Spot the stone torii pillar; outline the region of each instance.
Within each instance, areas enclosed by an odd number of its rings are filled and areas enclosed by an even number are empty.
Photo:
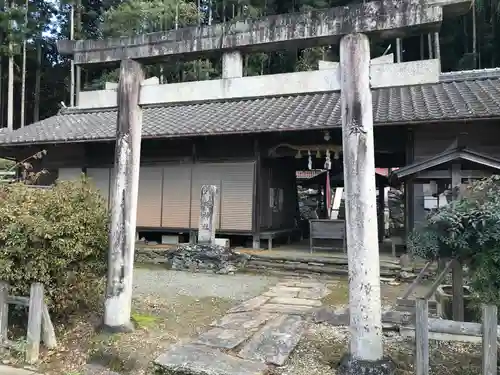
[[[346,200],[347,243],[349,272],[349,302],[351,339],[349,353],[343,357],[338,373],[342,375],[389,374],[394,373],[394,365],[389,358],[384,358],[382,336],[380,281],[380,270],[374,153],[372,87],[390,86],[392,80],[395,86],[422,83],[439,82],[439,61],[433,60],[394,64],[389,62],[394,58],[390,55],[370,61],[370,49],[369,38],[361,33],[345,35],[340,41],[340,74],[344,177]],[[426,71],[418,68],[421,63],[432,68]],[[421,74],[415,74],[419,70]]]

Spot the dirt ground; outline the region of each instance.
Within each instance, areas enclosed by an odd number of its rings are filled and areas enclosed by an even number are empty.
[[[198,298],[187,296],[179,295],[173,298],[165,299],[157,297],[140,297],[134,299],[132,318],[136,325],[135,332],[128,334],[105,334],[95,330],[100,324],[99,314],[93,314],[77,321],[73,321],[70,327],[59,327],[57,335],[59,341],[57,350],[51,351],[42,351],[40,364],[37,370],[47,375],[81,375],[86,363],[98,364],[122,374],[137,375],[146,374],[151,361],[172,344],[195,335],[206,328],[212,322],[223,315],[235,302],[228,299],[210,297]],[[4,363],[15,365],[22,362],[22,357],[10,356],[3,358]]]
[[[317,324],[311,326],[301,340],[298,346],[285,366],[274,371],[273,375],[335,375],[335,369],[341,358],[348,351],[349,333],[348,327],[333,327],[326,324]],[[481,375],[481,345],[458,343],[440,342],[430,340],[430,369],[432,375]],[[386,355],[390,356],[397,366],[397,375],[414,375],[415,371],[413,366],[414,360],[414,340],[402,338],[395,332],[385,332],[384,337],[384,348]],[[331,294],[324,298],[323,303],[337,309],[347,308],[348,300],[348,285],[346,279],[338,279],[329,283]],[[381,294],[384,307],[389,308],[395,304],[396,298],[402,296],[410,284],[404,283],[397,285],[390,285],[384,282],[381,286]],[[417,288],[414,294],[421,295],[428,289],[425,285]]]

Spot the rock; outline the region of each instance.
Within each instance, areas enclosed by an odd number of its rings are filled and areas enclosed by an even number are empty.
[[[242,349],[239,354],[243,358],[255,360],[260,360],[266,363],[278,366],[282,366],[299,341],[305,329],[305,324],[303,319],[298,316],[293,316],[283,315],[268,322],[261,331],[256,334]]]
[[[211,326],[232,329],[242,329],[251,330],[259,328],[263,324],[267,321],[276,317],[276,314],[257,311],[250,311],[248,312],[234,313],[226,315],[218,321],[212,323]]]
[[[403,280],[408,280],[416,278],[417,275],[413,273],[406,271],[401,271],[400,274],[400,278]]]
[[[315,307],[317,306],[321,306],[322,304],[320,301],[311,299],[292,298],[286,297],[275,297],[270,300],[270,303],[279,304],[290,305],[307,306],[311,306]]]
[[[387,358],[377,361],[365,361],[357,360],[353,358],[349,354],[344,355],[337,370],[336,374],[341,375],[391,375],[395,373],[396,369],[395,363],[391,359]]]
[[[326,323],[333,326],[348,326],[350,318],[348,309],[344,309],[336,311],[329,307],[323,307],[313,312],[313,318],[315,323]]]
[[[298,296],[299,299],[308,299],[319,300],[327,296],[330,292],[327,287],[322,286],[324,287],[314,288],[308,288],[301,291]]]
[[[272,288],[268,291],[264,293],[265,296],[274,297],[297,297],[298,293],[302,290],[300,288],[290,287],[281,286],[277,286]]]
[[[263,311],[285,314],[298,315],[303,315],[311,312],[315,308],[311,306],[290,305],[280,304],[266,304],[259,308]]]
[[[210,347],[190,344],[176,346],[171,349],[157,358],[154,362],[157,374],[181,375],[264,375],[267,370],[267,366],[260,362],[236,358]]]
[[[242,329],[232,329],[222,328],[216,327],[202,334],[198,338],[195,342],[195,344],[201,344],[218,348],[229,349],[233,349],[248,338],[252,333],[251,331]]]
[[[174,250],[169,251],[166,255],[168,262],[173,270],[188,270],[192,272],[205,272],[221,274],[233,274],[245,266],[250,256],[248,255],[235,252],[229,248],[217,245],[199,244],[182,244]]]
[[[267,302],[270,298],[271,297],[263,296],[258,296],[243,302],[239,305],[229,310],[228,313],[233,313],[251,311],[256,309],[260,307]]]

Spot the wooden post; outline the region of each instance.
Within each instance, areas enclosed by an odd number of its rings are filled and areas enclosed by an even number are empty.
[[[396,38],[396,61],[397,63],[401,63],[402,61],[402,42],[401,38]]]
[[[497,307],[493,305],[483,306],[482,311],[482,327],[483,325],[482,334],[483,334],[482,341],[483,360],[482,361],[482,375],[496,375],[497,373]]]
[[[44,298],[44,289],[42,284],[38,283],[34,283],[31,285],[28,316],[27,340],[26,355],[26,363],[33,364],[37,362],[39,356],[40,342],[41,337],[42,321]]]
[[[112,187],[111,204],[110,248],[108,258],[108,274],[104,321],[104,326],[112,331],[129,331],[133,328],[130,322],[132,291],[132,281],[136,226],[137,201],[139,180],[142,119],[142,113],[139,103],[140,86],[143,79],[143,72],[139,63],[131,60],[123,60],[121,64],[118,91],[118,108],[117,137],[115,151],[115,175]]]
[[[49,311],[47,305],[43,302],[42,313],[42,340],[45,345],[47,349],[53,349],[57,347],[57,342],[54,327],[50,317]]]
[[[261,155],[259,142],[257,138],[254,141],[254,155],[256,160],[255,167],[255,179],[253,197],[253,213],[254,217],[253,227],[252,249],[260,249],[260,240],[261,218],[261,201],[260,203],[261,195],[260,189],[261,185]]]
[[[379,208],[378,217],[378,229],[379,243],[383,243],[385,236],[385,189],[384,185],[382,185],[378,187],[378,210]]]
[[[368,36],[361,34],[349,34],[340,40],[341,98],[344,176],[346,196],[345,200],[349,278],[350,329],[351,330],[350,353],[353,359],[374,363],[383,359],[381,312],[379,248],[378,244],[377,223],[373,127],[372,93],[370,87],[370,48]]]
[[[198,240],[198,244],[214,244],[215,242],[216,221],[218,209],[218,190],[216,185],[204,185],[201,187],[200,210]]]
[[[429,371],[429,341],[428,334],[429,336],[428,315],[428,301],[423,298],[417,298],[415,302],[416,310],[415,336],[416,348],[416,354],[415,363],[416,375],[428,375]]]
[[[432,34],[428,33],[430,34],[427,34],[428,44],[428,51],[429,59],[433,59],[433,55],[432,40]]]
[[[435,58],[440,60],[441,59],[440,46],[440,39],[439,32],[435,32],[434,35],[434,54]]]
[[[453,320],[460,321],[464,321],[464,306],[463,273],[462,265],[458,259],[452,263],[452,296]],[[461,165],[455,162],[452,166],[452,182],[451,186],[452,190],[452,199],[455,200],[459,198],[461,183]]]
[[[0,282],[0,344],[7,341],[8,325],[8,311],[9,307],[7,302],[8,298],[9,285],[5,282]]]

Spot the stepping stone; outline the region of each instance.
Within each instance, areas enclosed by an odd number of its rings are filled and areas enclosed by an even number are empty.
[[[251,336],[252,332],[247,330],[239,329],[240,330],[220,328],[216,327],[200,335],[194,344],[200,344],[219,348],[230,349],[234,348],[247,339]]]
[[[242,349],[239,354],[242,358],[263,361],[268,364],[282,366],[298,343],[305,329],[305,324],[303,319],[298,316],[284,315],[270,321],[257,333],[253,337]]]
[[[279,304],[266,304],[261,307],[261,311],[271,312],[283,314],[304,315],[314,311],[314,307],[312,306],[287,305]]]
[[[323,287],[319,288],[310,288],[304,289],[298,293],[298,298],[307,299],[314,299],[318,300],[323,298],[329,294],[330,292],[326,287]]]
[[[263,294],[264,296],[275,297],[281,296],[284,297],[297,297],[297,296],[301,290],[300,288],[284,287],[273,287],[267,292]]]
[[[270,300],[269,303],[274,304],[294,305],[305,306],[321,307],[322,305],[321,301],[317,300],[307,299],[294,298],[280,297],[275,297]]]
[[[254,310],[258,308],[265,303],[271,298],[269,297],[263,296],[260,296],[253,298],[244,302],[237,306],[229,310],[228,313],[232,313],[243,312]]]
[[[172,375],[177,374],[202,375],[264,375],[267,370],[267,366],[260,362],[236,358],[222,352],[214,348],[189,344],[174,347],[158,357],[154,362],[157,372],[155,373]]]
[[[276,286],[281,287],[287,287],[306,288],[324,288],[325,286],[324,284],[320,282],[306,281],[288,281],[286,282],[280,283]]]
[[[271,319],[276,317],[276,314],[266,312],[256,311],[252,311],[248,312],[236,313],[226,315],[218,321],[212,323],[211,326],[213,326],[230,329],[242,329],[251,330],[259,328],[263,324],[267,321]]]

